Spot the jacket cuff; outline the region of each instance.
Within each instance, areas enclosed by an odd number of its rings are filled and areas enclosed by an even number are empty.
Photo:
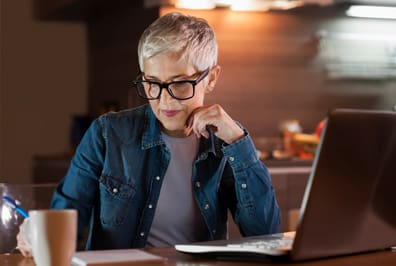
[[[229,164],[233,169],[238,170],[248,167],[255,163],[259,160],[257,154],[253,141],[249,134],[245,132],[246,135],[241,139],[231,144],[222,146],[222,151],[227,160]]]

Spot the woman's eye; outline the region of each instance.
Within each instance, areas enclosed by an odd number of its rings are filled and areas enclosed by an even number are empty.
[[[174,83],[171,85],[172,89],[184,89],[189,88],[191,84],[187,82],[182,82],[178,83]]]

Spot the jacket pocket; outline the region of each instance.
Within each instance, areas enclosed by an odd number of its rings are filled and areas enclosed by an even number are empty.
[[[130,205],[133,198],[136,193],[136,189],[132,184],[125,182],[125,180],[120,179],[109,176],[103,174],[99,179],[100,185],[100,216],[102,224],[107,225],[115,226],[123,224],[127,215],[128,215],[130,209]]]

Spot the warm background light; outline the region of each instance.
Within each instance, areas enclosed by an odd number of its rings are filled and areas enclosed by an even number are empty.
[[[264,11],[269,10],[270,4],[271,3],[267,1],[253,0],[234,0],[231,6],[231,10],[238,11]]]
[[[225,7],[230,8],[234,11],[257,11],[280,10],[286,10],[295,8],[309,4],[314,4],[323,6],[328,4],[333,3],[333,0],[210,0],[201,1],[195,0],[175,0],[175,8],[192,9],[213,9],[217,7]]]
[[[194,0],[178,0],[175,5],[177,8],[194,9],[212,9],[216,6],[213,0],[202,0],[198,1]]]
[[[274,9],[278,9],[285,10],[298,7],[304,5],[304,1],[297,0],[293,1],[281,0],[275,0],[277,1],[273,1],[271,8]]]
[[[215,0],[216,6],[228,6],[228,7],[232,5],[233,2],[235,2],[235,0]]]

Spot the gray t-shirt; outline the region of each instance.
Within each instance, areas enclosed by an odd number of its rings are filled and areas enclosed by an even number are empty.
[[[147,246],[155,246],[157,247],[173,245],[177,243],[186,243],[207,240],[207,228],[194,198],[192,180],[192,172],[193,164],[197,154],[199,141],[193,133],[189,137],[183,138],[177,138],[171,137],[163,133],[162,136],[166,145],[170,149],[171,159],[164,178],[148,239]]]

